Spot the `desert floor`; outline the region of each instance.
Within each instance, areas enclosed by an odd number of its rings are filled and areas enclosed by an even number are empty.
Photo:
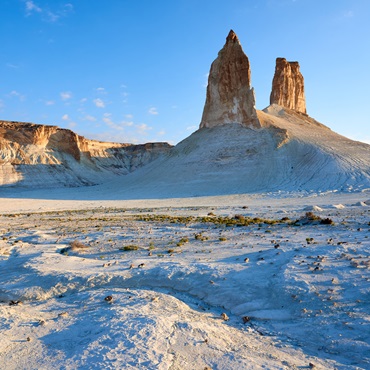
[[[370,193],[362,192],[349,194],[335,193],[304,195],[240,195],[195,198],[124,200],[85,200],[49,199],[45,196],[29,198],[24,194],[14,198],[0,198],[0,369],[176,369],[309,369],[370,369]]]

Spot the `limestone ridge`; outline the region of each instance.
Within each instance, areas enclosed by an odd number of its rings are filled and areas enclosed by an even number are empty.
[[[0,120],[0,186],[12,186],[17,185],[25,187],[77,186],[98,184],[118,176],[125,175],[145,165],[170,150],[171,145],[164,143],[150,143],[139,145],[130,144],[110,143],[87,139],[69,130],[53,126],[40,125],[29,123]]]
[[[299,62],[289,62],[284,58],[277,58],[275,72],[272,84],[272,89],[270,97],[270,104],[276,104],[289,109],[305,114],[307,114],[306,109],[306,104],[304,90],[304,79],[300,71]]]
[[[251,72],[248,58],[243,50],[236,34],[231,30],[228,35],[224,47],[219,51],[218,56],[211,65],[208,81],[206,100],[200,125],[200,128],[208,127],[208,128],[231,123],[238,123],[246,126],[261,127],[256,114],[254,91],[251,87]]]

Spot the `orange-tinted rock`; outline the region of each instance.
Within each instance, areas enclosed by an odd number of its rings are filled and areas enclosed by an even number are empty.
[[[306,114],[306,105],[304,89],[304,79],[300,71],[300,67],[298,62],[289,62],[284,58],[277,58],[275,72],[272,84],[272,89],[270,97],[270,104],[276,104],[295,111]]]
[[[169,150],[171,146],[166,143],[149,143],[140,145],[113,143],[109,143],[87,139],[67,129],[62,129],[56,126],[42,125],[10,121],[0,121],[0,185],[14,185],[19,183],[23,186],[51,186],[56,184],[60,186],[77,186],[100,183],[111,176],[126,174],[148,163]]]
[[[220,51],[216,60],[212,63],[209,75],[208,81],[206,101],[200,126],[200,128],[207,127],[212,127],[229,123],[238,123],[243,125],[260,127],[255,108],[255,101],[253,88],[251,88],[251,74],[249,60],[243,50],[236,34],[231,30],[227,36],[225,45]]]

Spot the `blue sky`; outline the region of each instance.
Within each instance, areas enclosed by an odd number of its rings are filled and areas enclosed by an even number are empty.
[[[268,106],[276,56],[299,61],[305,81],[307,109],[310,115],[339,133],[357,140],[370,142],[369,93],[370,77],[370,0],[106,0],[1,0],[0,42],[2,53],[0,64],[0,119],[49,124],[71,129],[87,138],[123,142],[169,141],[176,144],[198,128],[205,100],[207,74],[230,29],[235,30],[250,61],[252,70],[252,84],[255,89],[257,110]]]

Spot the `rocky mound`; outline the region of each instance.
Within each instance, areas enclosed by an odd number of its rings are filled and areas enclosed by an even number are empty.
[[[279,106],[273,105],[263,111],[256,111],[261,127],[257,129],[233,123],[200,129],[177,145],[163,157],[112,184],[115,194],[121,197],[140,198],[185,197],[265,192],[300,192],[317,193],[329,191],[360,191],[370,188],[370,145],[350,140],[338,134],[311,118]]]
[[[108,143],[86,139],[69,130],[59,128],[55,126],[49,126],[18,122],[0,121],[0,185],[17,185],[29,187],[72,186],[92,185],[100,183],[120,175],[127,174],[148,163],[170,149],[170,145],[166,143],[151,143],[140,145]]]

